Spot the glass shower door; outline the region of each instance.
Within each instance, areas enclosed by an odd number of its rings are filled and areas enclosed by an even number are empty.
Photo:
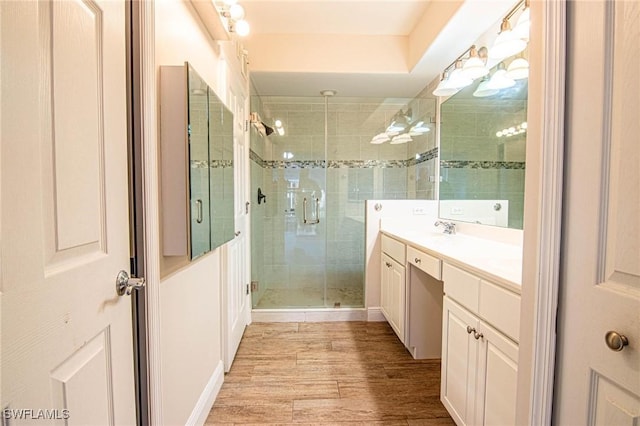
[[[308,308],[325,307],[326,257],[326,173],[324,123],[324,100],[320,98],[295,98],[269,97],[254,106],[264,124],[275,129],[277,122],[283,130],[281,135],[276,132],[267,137],[252,130],[252,196],[257,197],[258,187],[267,198],[258,205],[255,197],[252,206],[252,256],[260,258],[261,262],[253,261],[253,272],[259,270],[260,274],[251,274],[255,283],[253,306],[259,309],[282,308]],[[262,174],[257,179],[255,173]]]

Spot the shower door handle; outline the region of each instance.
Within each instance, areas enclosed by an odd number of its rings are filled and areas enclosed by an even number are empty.
[[[317,224],[320,222],[319,215],[319,200],[320,199],[316,198],[316,219],[314,220],[308,220],[307,217],[307,199],[306,196],[303,200],[303,223],[306,224]]]
[[[203,204],[201,199],[197,199],[196,201],[196,205],[197,213],[196,221],[198,224],[203,222]]]

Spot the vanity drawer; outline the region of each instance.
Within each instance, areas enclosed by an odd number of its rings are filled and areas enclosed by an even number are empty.
[[[480,282],[479,303],[479,314],[496,328],[503,332],[518,343],[519,339],[520,313],[520,296],[503,288],[483,280]]]
[[[405,244],[398,241],[383,234],[382,237],[382,252],[387,254],[403,266],[405,265],[406,261],[405,248]]]
[[[477,277],[448,264],[444,262],[442,269],[442,276],[444,283],[444,291],[446,295],[455,300],[469,309],[474,313],[478,313],[479,289],[481,280]]]
[[[432,256],[414,248],[410,246],[407,246],[407,261],[428,274],[440,281],[442,277],[441,268],[442,261]]]

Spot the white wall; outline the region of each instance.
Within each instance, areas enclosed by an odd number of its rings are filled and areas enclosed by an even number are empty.
[[[161,326],[160,337],[162,368],[162,406],[164,423],[168,425],[182,425],[193,418],[194,410],[211,408],[202,405],[202,400],[211,401],[211,383],[214,375],[219,375],[222,381],[222,348],[221,325],[221,258],[219,248],[191,263],[180,261],[170,268],[173,272],[161,280],[160,311]],[[164,65],[181,65],[189,61],[197,72],[222,99],[226,99],[226,84],[230,81],[228,61],[222,60],[226,57],[235,59],[235,50],[230,42],[219,43],[211,40],[190,3],[177,0],[158,0],[155,4],[155,56],[157,68]]]

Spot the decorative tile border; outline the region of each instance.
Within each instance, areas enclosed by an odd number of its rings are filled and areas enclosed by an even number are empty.
[[[274,161],[268,160],[264,160],[256,153],[250,149],[250,159],[262,168],[279,169],[312,168],[399,168],[406,167],[422,163],[438,157],[438,148],[436,147],[428,151],[421,153],[419,159],[413,158],[405,160],[331,160],[327,161],[323,160],[292,160],[288,161],[282,160]]]
[[[205,160],[191,160],[191,169],[218,168],[233,168],[233,160],[213,160],[209,161]]]
[[[516,162],[494,161],[475,161],[453,160],[440,160],[440,168],[471,169],[500,169],[521,170],[525,169],[525,162]]]

